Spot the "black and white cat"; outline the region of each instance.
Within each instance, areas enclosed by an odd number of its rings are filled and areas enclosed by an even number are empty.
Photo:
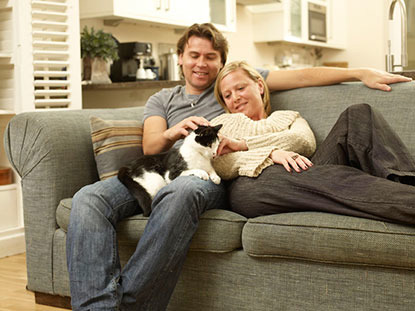
[[[169,151],[152,155],[145,155],[135,160],[130,166],[121,168],[118,173],[119,180],[128,188],[131,193],[137,200],[143,211],[143,216],[149,216],[151,212],[151,204],[152,200],[158,191],[169,183],[178,176],[185,176],[194,175],[199,177],[204,180],[211,179],[216,185],[222,181],[215,171],[212,165],[212,160],[219,145],[219,141],[218,132],[223,125],[212,126],[200,126],[185,138],[180,148],[171,148]]]

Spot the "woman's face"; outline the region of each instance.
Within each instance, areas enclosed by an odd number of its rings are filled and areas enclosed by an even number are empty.
[[[221,94],[227,107],[231,113],[243,113],[253,120],[258,120],[266,118],[263,104],[262,95],[264,91],[264,85],[259,79],[258,82],[253,81],[242,69],[237,69],[224,77],[220,83]]]

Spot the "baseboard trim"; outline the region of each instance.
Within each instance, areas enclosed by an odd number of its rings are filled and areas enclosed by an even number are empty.
[[[70,309],[71,311],[71,299],[72,298],[63,296],[47,294],[38,292],[35,292],[35,300],[36,304],[46,305],[61,308]]]
[[[15,228],[3,231],[0,232],[0,258],[1,258],[18,254],[25,252],[25,241],[24,226],[19,228]]]

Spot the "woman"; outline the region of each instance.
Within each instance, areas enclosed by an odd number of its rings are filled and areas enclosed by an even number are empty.
[[[240,176],[232,181],[229,187],[230,204],[233,210],[247,217],[253,217],[284,212],[305,211],[320,211],[409,224],[415,224],[415,188],[406,184],[415,184],[415,164],[408,150],[379,113],[368,105],[364,104],[351,106],[343,112],[325,140],[314,154],[310,161],[307,157],[314,153],[315,142],[307,123],[295,112],[274,112],[267,118],[270,111],[268,91],[262,78],[255,70],[244,62],[233,62],[224,67],[216,80],[215,91],[218,100],[230,114],[225,114],[212,120],[212,124],[223,123],[223,138],[217,153],[222,155],[215,160],[215,167],[224,180]],[[255,166],[245,164],[254,157]],[[279,118],[282,124],[277,125]],[[294,171],[302,174],[289,173]]]

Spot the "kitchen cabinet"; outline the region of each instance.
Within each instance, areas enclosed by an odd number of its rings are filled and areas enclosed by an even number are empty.
[[[209,10],[210,14],[209,18],[209,22],[213,23],[219,30],[227,32],[236,32],[236,0],[209,0]]]
[[[80,0],[80,18],[103,18],[107,23],[124,21],[143,22],[148,22],[181,27],[186,27],[196,22],[204,22],[209,20],[209,0],[199,0],[195,1],[179,0],[148,0],[144,1],[130,0]]]
[[[80,0],[80,18],[102,18],[107,25],[116,25],[122,21],[129,22],[155,23],[169,27],[184,28],[196,23],[213,22],[221,31],[235,31],[236,27],[236,0],[195,0],[191,1],[185,0],[148,0],[144,1],[128,0]]]
[[[345,8],[346,4],[345,0],[282,0],[277,3],[248,6],[247,7],[252,13],[253,18],[252,22],[254,42],[282,42],[312,46],[326,48],[341,49],[345,48],[346,32]],[[308,11],[308,3],[326,6],[327,42],[322,42],[310,40],[308,34],[309,30]]]

